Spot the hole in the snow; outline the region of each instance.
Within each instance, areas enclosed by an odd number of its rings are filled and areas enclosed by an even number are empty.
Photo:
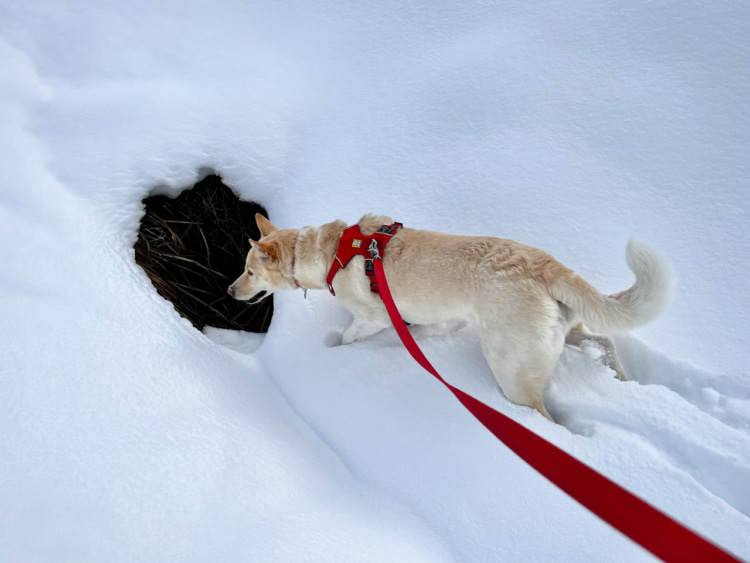
[[[267,211],[258,204],[241,201],[216,175],[210,175],[173,199],[161,195],[144,198],[145,214],[141,222],[135,249],[136,263],[144,269],[159,294],[172,303],[178,312],[201,331],[205,326],[254,332],[267,332],[273,310],[272,297],[252,306],[236,300],[227,294],[227,287],[242,273],[251,238],[257,240],[260,236],[254,219],[257,212],[267,217]]]

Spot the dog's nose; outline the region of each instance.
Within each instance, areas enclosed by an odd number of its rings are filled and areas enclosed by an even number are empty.
[[[232,286],[229,286],[227,290],[227,292],[230,296],[234,297],[235,295],[234,288],[233,290]]]

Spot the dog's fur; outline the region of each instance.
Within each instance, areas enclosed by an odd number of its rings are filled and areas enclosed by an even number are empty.
[[[579,345],[586,340],[596,341],[604,350],[603,361],[624,379],[611,339],[603,334],[635,328],[656,318],[670,303],[674,281],[669,261],[646,243],[631,238],[627,248],[627,262],[637,280],[629,290],[612,295],[602,295],[585,280],[541,250],[506,239],[456,235],[403,228],[390,240],[383,257],[383,264],[393,297],[404,319],[411,324],[433,324],[464,320],[475,323],[479,327],[483,352],[505,396],[517,404],[531,406],[552,420],[543,403],[543,390],[565,344]],[[337,251],[339,240],[347,225],[340,220],[315,228],[279,229],[261,215],[255,216],[262,238],[251,243],[244,272],[227,290],[238,300],[254,300],[284,289],[327,289],[326,277]],[[391,325],[380,296],[370,291],[370,281],[364,274],[364,258],[357,255],[332,281],[338,300],[354,314],[354,321],[343,334],[342,343],[347,344],[370,336]],[[367,237],[392,221],[391,217],[366,215],[359,222],[360,231]]]

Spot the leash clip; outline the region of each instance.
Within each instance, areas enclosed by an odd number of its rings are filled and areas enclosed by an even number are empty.
[[[381,258],[379,252],[377,241],[374,239],[372,239],[369,246],[368,250],[373,260]]]

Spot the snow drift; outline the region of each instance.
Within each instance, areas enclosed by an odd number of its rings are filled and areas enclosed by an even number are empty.
[[[650,241],[672,260],[679,283],[674,304],[658,321],[617,341],[632,382],[620,382],[596,363],[597,350],[565,353],[546,393],[557,426],[501,397],[470,328],[447,337],[419,328],[415,333],[429,359],[451,382],[520,422],[738,555],[750,559],[750,388],[744,351],[750,343],[744,304],[748,299],[749,118],[748,19],[744,2],[624,5],[611,3],[355,2],[131,2],[63,0],[0,4],[0,398],[0,559],[7,561],[647,561],[651,557],[586,512],[504,449],[407,357],[392,331],[349,347],[331,346],[350,319],[324,292],[278,294],[271,329],[262,342],[236,333],[198,332],[156,293],[132,254],[145,195],[176,194],[213,169],[246,199],[264,204],[277,226],[302,227],[379,211],[417,228],[508,237],[543,248],[607,294],[633,284],[621,251],[631,234]]]

